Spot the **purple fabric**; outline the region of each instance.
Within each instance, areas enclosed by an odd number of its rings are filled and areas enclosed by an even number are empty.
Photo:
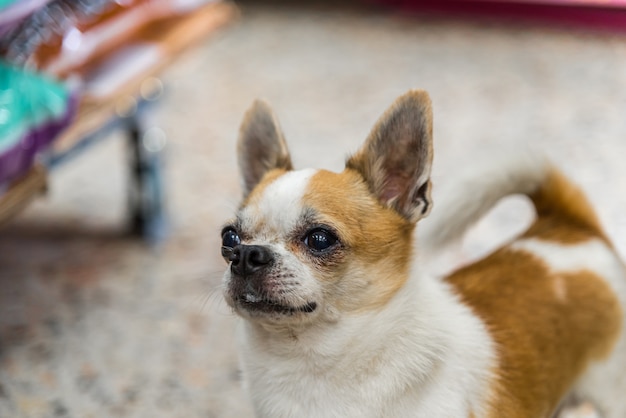
[[[78,99],[75,94],[69,97],[67,109],[64,115],[60,119],[46,121],[39,126],[33,128],[13,147],[0,154],[0,186],[14,180],[27,172],[32,166],[35,160],[36,156],[47,149],[62,130],[70,124],[76,112]]]

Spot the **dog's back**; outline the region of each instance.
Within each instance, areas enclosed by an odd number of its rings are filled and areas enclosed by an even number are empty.
[[[626,402],[622,396],[626,391],[626,346],[624,312],[626,297],[626,276],[624,267],[604,233],[593,210],[582,192],[558,171],[544,161],[524,155],[520,159],[472,174],[439,201],[440,212],[435,209],[423,241],[440,246],[462,235],[472,222],[480,218],[501,198],[509,194],[520,193],[528,195],[534,204],[538,217],[524,234],[485,258],[453,273],[446,279],[457,293],[487,325],[497,346],[498,362],[491,403],[493,417],[548,417],[566,396],[574,394],[592,401],[606,418],[626,417]]]

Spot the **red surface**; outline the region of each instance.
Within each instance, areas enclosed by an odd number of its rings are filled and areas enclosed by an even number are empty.
[[[585,28],[607,30],[626,33],[626,0],[600,1],[568,0],[381,0],[377,3],[397,8],[409,12],[433,13],[466,17],[482,17],[503,18],[549,24],[554,23]]]

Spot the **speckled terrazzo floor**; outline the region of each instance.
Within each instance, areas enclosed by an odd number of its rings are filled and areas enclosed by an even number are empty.
[[[243,3],[241,21],[194,51],[166,74],[168,91],[157,118],[170,138],[166,157],[171,236],[161,247],[151,249],[124,235],[125,190],[124,145],[120,137],[114,136],[52,174],[49,197],[40,199],[0,233],[0,417],[244,417],[253,416],[240,386],[233,340],[234,319],[221,300],[218,286],[224,265],[219,255],[219,228],[237,204],[239,190],[233,145],[242,113],[256,96],[270,100],[280,117],[297,166],[315,166],[339,170],[346,153],[357,148],[375,120],[396,96],[413,87],[429,89],[434,103],[436,144],[435,185],[454,180],[455,166],[473,163],[472,155],[490,147],[530,144],[545,151],[587,190],[619,251],[626,256],[626,38],[592,35],[509,25],[484,25],[432,19],[406,19],[390,13],[316,7],[290,8]],[[466,245],[466,257],[485,251],[506,235],[523,227],[529,216],[525,204],[511,199],[474,230]]]

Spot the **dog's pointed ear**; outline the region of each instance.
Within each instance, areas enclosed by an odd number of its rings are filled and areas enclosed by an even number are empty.
[[[257,99],[247,111],[241,125],[237,146],[238,162],[242,178],[244,199],[269,171],[275,169],[292,170],[291,160],[287,145],[277,119],[268,103]]]
[[[412,90],[397,99],[393,104],[379,119],[361,149],[347,160],[346,168],[358,171],[367,183],[371,192],[377,197],[382,204],[393,209],[409,221],[416,222],[428,214],[432,206],[430,174],[433,154],[432,139],[432,111],[430,98],[425,91]]]

